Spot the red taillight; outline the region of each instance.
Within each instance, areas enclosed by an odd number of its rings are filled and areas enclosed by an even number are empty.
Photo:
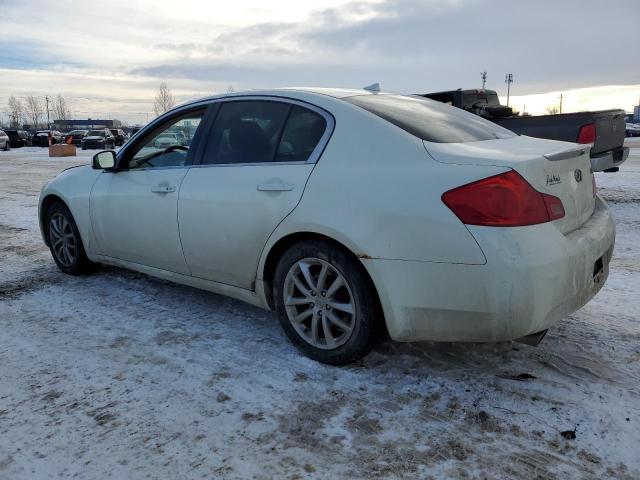
[[[543,223],[564,217],[565,213],[561,200],[557,197],[538,192],[521,176],[513,170],[508,172],[487,178],[450,190],[442,195],[442,200],[463,223],[471,225],[510,227],[531,225]]]
[[[580,128],[577,143],[584,144],[595,143],[596,133],[595,124],[591,123],[593,124],[588,124],[584,125]]]

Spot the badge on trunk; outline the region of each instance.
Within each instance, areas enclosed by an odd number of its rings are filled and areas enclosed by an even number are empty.
[[[580,169],[576,169],[574,172],[574,177],[576,181],[577,182],[581,182],[583,177],[582,175],[582,171]]]

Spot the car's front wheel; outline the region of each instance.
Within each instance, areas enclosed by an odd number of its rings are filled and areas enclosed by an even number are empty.
[[[373,288],[362,265],[341,249],[325,241],[309,241],[294,245],[285,252],[278,265],[274,277],[274,297],[280,322],[287,335],[300,350],[314,360],[334,365],[343,365],[356,361],[370,352],[380,331],[380,327]]]
[[[77,275],[87,273],[91,271],[95,265],[87,258],[77,226],[71,213],[65,205],[59,202],[55,202],[49,207],[46,217],[46,226],[48,235],[50,250],[54,260],[59,269],[65,273],[72,275]]]

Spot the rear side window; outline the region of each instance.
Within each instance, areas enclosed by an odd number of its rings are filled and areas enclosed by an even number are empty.
[[[266,101],[234,101],[222,104],[215,120],[208,149],[203,160],[203,164],[229,164],[273,162],[288,114],[291,106],[286,103]]]
[[[384,119],[423,140],[439,143],[451,143],[470,142],[513,137],[514,133],[480,117],[456,108],[431,100],[419,96],[384,95],[363,95],[343,98],[348,102],[358,106]]]
[[[306,162],[322,137],[326,129],[326,120],[320,115],[308,109],[298,106],[293,106],[289,114],[278,149],[275,161],[282,162]]]

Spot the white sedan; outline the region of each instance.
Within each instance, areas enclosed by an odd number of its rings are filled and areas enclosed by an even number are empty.
[[[398,341],[499,341],[517,339],[536,344],[551,325],[583,306],[601,288],[607,276],[615,238],[614,222],[606,205],[597,195],[587,146],[519,136],[475,115],[425,98],[356,90],[318,89],[282,89],[215,96],[178,107],[150,123],[117,153],[107,151],[96,154],[93,165],[67,169],[42,189],[39,210],[42,235],[60,269],[69,274],[87,273],[98,263],[116,265],[229,296],[275,311],[287,335],[306,355],[325,363],[344,364],[363,357],[383,333]],[[154,148],[164,131],[187,131],[191,144]]]

